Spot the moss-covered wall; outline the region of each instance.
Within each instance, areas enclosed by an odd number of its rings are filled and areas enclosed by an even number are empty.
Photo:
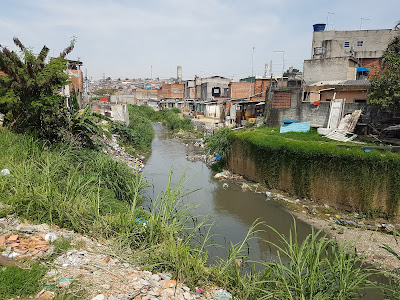
[[[361,211],[368,213],[384,212],[390,215],[400,214],[399,202],[400,198],[400,155],[395,153],[374,151],[366,153],[361,149],[340,148],[333,144],[311,141],[289,141],[276,136],[264,137],[254,132],[252,133],[237,133],[230,136],[232,148],[228,163],[231,170],[251,180],[263,183],[269,187],[285,191],[298,197],[305,197],[340,209]]]

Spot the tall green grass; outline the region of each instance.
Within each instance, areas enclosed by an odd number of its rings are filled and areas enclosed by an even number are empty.
[[[271,228],[279,237],[281,242],[280,244],[269,243],[278,250],[278,260],[264,263],[265,269],[259,288],[262,295],[261,299],[357,299],[362,297],[359,290],[374,287],[374,284],[367,279],[372,271],[363,267],[363,258],[357,256],[354,252],[354,245],[350,244],[339,244],[332,239],[328,239],[321,231],[311,233],[304,241],[300,243],[297,236],[295,222],[292,230],[288,237],[277,232],[275,229]]]
[[[119,212],[126,212],[129,205],[140,203],[141,197],[138,192],[144,185],[140,175],[131,171],[126,165],[115,161],[109,156],[98,151],[77,149],[62,145],[52,146],[48,148],[43,144],[27,136],[13,134],[5,130],[0,130],[0,169],[8,168],[12,175],[0,176],[0,202],[11,205],[14,213],[24,218],[30,219],[36,222],[45,222],[72,229],[79,232],[88,232],[93,230],[93,224],[98,224],[105,216]]]
[[[194,216],[195,207],[183,203],[185,193],[182,188],[188,179],[183,177],[173,186],[171,173],[166,188],[152,204],[150,211],[145,211],[140,207],[141,199],[140,192],[146,184],[140,175],[134,173],[126,166],[113,160],[103,153],[58,146],[48,148],[29,137],[0,130],[0,169],[8,168],[12,175],[0,176],[0,201],[10,205],[14,213],[35,222],[47,222],[114,241],[120,250],[128,249],[132,259],[151,270],[171,272],[175,278],[191,287],[222,286],[241,299],[358,299],[358,290],[368,285],[366,269],[358,267],[362,264],[362,259],[354,256],[345,248],[317,233],[312,233],[301,245],[297,241],[295,231],[288,237],[281,235],[282,244],[273,245],[279,250],[278,260],[262,263],[264,271],[259,273],[254,270],[247,272],[236,264],[236,259],[245,257],[249,238],[257,238],[257,230],[267,230],[262,223],[255,222],[243,242],[230,245],[229,254],[212,265],[208,264],[208,247],[212,246],[212,224],[208,224],[208,217]],[[147,222],[145,226],[139,222],[138,217]]]

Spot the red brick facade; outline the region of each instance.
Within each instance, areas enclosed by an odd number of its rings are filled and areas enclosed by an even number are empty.
[[[382,61],[380,58],[363,58],[365,59],[361,59],[361,66],[370,70],[370,71],[368,75],[369,79],[371,79],[379,75],[381,71],[381,67]]]
[[[229,85],[228,97],[235,99],[249,98],[253,93],[253,83],[249,82],[232,82]]]
[[[290,92],[276,91],[274,92],[273,101],[273,108],[290,108],[291,106],[291,94]]]
[[[175,98],[173,99],[180,98],[184,98],[184,88],[185,88],[184,84],[172,84],[162,83],[162,87],[161,88],[158,92],[158,98],[162,99]]]

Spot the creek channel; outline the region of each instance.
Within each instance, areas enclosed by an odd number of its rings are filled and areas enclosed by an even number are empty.
[[[160,192],[164,191],[167,184],[169,175],[172,167],[173,172],[172,183],[176,184],[184,173],[187,180],[182,188],[184,192],[194,191],[183,198],[183,203],[198,206],[192,214],[196,216],[210,216],[210,221],[215,223],[211,230],[215,235],[212,240],[221,246],[208,249],[210,260],[214,261],[216,257],[226,256],[231,241],[233,244],[242,242],[253,222],[258,219],[275,228],[278,232],[287,236],[293,227],[293,217],[285,210],[283,205],[272,199],[267,198],[264,194],[260,194],[249,191],[242,191],[241,187],[232,182],[214,179],[212,171],[201,161],[191,162],[186,159],[186,155],[199,150],[192,147],[188,147],[178,139],[174,139],[169,131],[159,123],[153,123],[155,135],[152,145],[151,155],[142,174],[151,186],[144,191],[146,199],[144,206],[150,206],[149,201],[154,200]],[[269,244],[257,239],[251,239],[244,254],[257,261],[268,261],[276,256]],[[311,226],[297,219],[296,223],[298,238],[302,241],[311,231]],[[275,243],[279,242],[278,236],[270,230],[256,234],[261,238]],[[230,185],[227,189],[222,188],[225,181]]]
[[[152,152],[142,174],[150,185],[143,193],[146,199],[143,205],[149,207],[154,199],[163,191],[167,185],[171,168],[173,169],[172,184],[177,184],[184,174],[186,179],[182,192],[193,192],[183,197],[184,203],[198,206],[192,214],[196,216],[210,216],[209,222],[215,223],[212,229],[214,242],[223,247],[215,247],[207,248],[209,257],[209,263],[215,262],[218,257],[225,257],[228,253],[230,243],[236,244],[243,241],[249,229],[255,220],[259,220],[276,229],[279,233],[288,237],[290,232],[293,228],[294,217],[286,211],[282,204],[261,194],[250,191],[242,191],[241,187],[233,182],[214,179],[212,171],[201,161],[191,162],[186,159],[186,155],[200,151],[193,147],[187,147],[181,140],[174,138],[170,132],[161,124],[153,123],[155,135],[152,145]],[[260,239],[251,239],[244,254],[254,261],[267,261],[276,259],[276,252],[263,239],[279,245],[280,241],[277,235],[270,230],[256,233]],[[311,226],[297,219],[296,223],[297,235],[299,242],[303,241],[312,230]],[[373,290],[366,290],[363,299],[368,300],[377,300],[384,298]],[[382,276],[374,276],[374,280],[383,283],[388,281]],[[225,181],[230,185],[227,189],[222,188]]]

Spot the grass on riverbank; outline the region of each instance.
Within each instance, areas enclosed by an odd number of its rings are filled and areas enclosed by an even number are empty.
[[[31,269],[22,269],[16,266],[12,266],[4,267],[0,268],[0,299],[8,299],[16,297],[26,297],[31,295],[37,293],[41,286],[41,280],[44,275],[47,269],[37,264],[33,265]]]
[[[36,223],[46,222],[87,234],[114,240],[120,250],[128,249],[127,253],[134,254],[133,258],[152,271],[171,271],[174,277],[192,287],[220,286],[227,288],[229,292],[242,299],[256,299],[267,298],[276,289],[276,285],[267,285],[266,280],[273,280],[257,273],[246,273],[236,265],[236,259],[245,257],[246,242],[262,225],[254,225],[243,242],[230,247],[229,255],[211,267],[207,265],[207,244],[212,232],[204,220],[191,215],[191,208],[183,205],[181,188],[184,183],[184,178],[176,185],[172,187],[171,178],[165,190],[153,204],[150,212],[144,212],[139,206],[141,200],[140,191],[143,187],[142,177],[134,173],[126,166],[113,160],[103,153],[86,150],[78,150],[63,146],[53,146],[47,149],[44,145],[27,136],[13,134],[0,128],[0,169],[8,168],[12,174],[0,177],[0,202],[11,205],[11,212]],[[356,267],[350,254],[339,252],[335,264],[346,262],[348,271]],[[310,249],[309,254],[318,248],[317,239],[309,239],[301,249]],[[350,284],[359,277],[356,288],[365,285],[366,281],[356,275],[351,281],[347,276],[345,284]],[[301,248],[298,244],[282,246],[283,254],[291,252],[290,247]],[[289,283],[296,290],[301,282],[294,281]],[[135,219],[140,218],[148,222],[145,227]],[[321,294],[305,293],[307,299]],[[272,267],[266,264],[265,274]],[[304,262],[305,268],[315,267]],[[332,268],[340,270],[339,265],[332,265]],[[319,292],[328,287],[321,285]],[[346,275],[338,270],[338,276]],[[337,289],[344,289],[343,285],[339,285]]]

